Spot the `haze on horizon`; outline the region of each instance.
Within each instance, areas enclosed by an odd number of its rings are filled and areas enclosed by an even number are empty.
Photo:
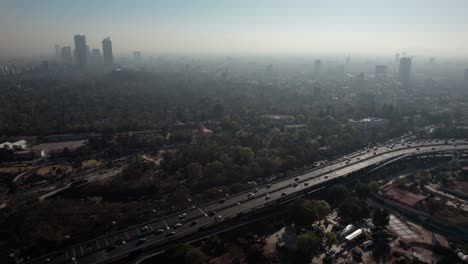
[[[87,0],[75,1],[52,0],[36,1],[18,0],[12,1],[2,0],[0,4],[0,57],[53,55],[55,44],[73,46],[73,34],[84,34],[90,48],[102,48],[101,40],[110,35],[116,56],[128,54],[137,49],[147,54],[165,54],[170,53],[199,54],[333,54],[388,55],[403,51],[415,55],[452,56],[468,56],[468,1],[462,0],[367,0],[345,1],[334,0],[322,1],[300,0],[291,1],[267,0],[242,0],[230,1],[208,0],[177,0],[163,1],[141,0],[132,1],[114,0],[91,1]]]

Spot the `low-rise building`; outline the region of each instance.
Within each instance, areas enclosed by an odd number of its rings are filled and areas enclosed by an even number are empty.
[[[384,196],[391,199],[399,202],[403,204],[411,207],[423,200],[425,200],[428,196],[423,195],[421,194],[417,194],[404,190],[401,189],[397,187],[392,187],[388,188],[384,190]]]
[[[31,149],[35,154],[36,157],[54,157],[69,156],[78,155],[87,151],[86,146],[87,148],[88,140],[79,140],[77,141],[56,142],[52,143],[44,143],[37,145],[33,146]]]
[[[351,125],[357,128],[362,129],[382,128],[386,127],[387,126],[389,122],[388,120],[383,118],[379,118],[369,117],[370,118],[359,119],[361,120],[356,120],[350,119],[348,120]]]
[[[0,148],[2,148],[14,150],[22,150],[27,148],[27,141],[25,140],[18,140],[20,141],[12,142],[5,142],[1,144],[0,143]]]

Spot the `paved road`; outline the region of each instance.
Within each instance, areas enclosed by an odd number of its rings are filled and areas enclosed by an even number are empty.
[[[468,151],[468,141],[464,140],[451,141],[437,140],[409,143],[401,143],[363,150],[356,152],[295,177],[285,179],[228,197],[223,201],[217,201],[194,208],[140,225],[119,231],[113,234],[97,238],[65,249],[59,252],[33,260],[29,263],[104,263],[129,253],[146,247],[150,245],[163,244],[176,239],[196,232],[203,228],[217,224],[227,219],[237,217],[241,214],[263,207],[307,190],[313,190],[319,185],[337,178],[343,177],[351,173],[404,156],[417,154],[421,155],[454,150]],[[123,240],[127,243],[114,248],[115,244]],[[180,214],[186,214],[183,218],[179,217]],[[146,241],[139,241],[142,237]],[[180,224],[179,228],[174,226]]]

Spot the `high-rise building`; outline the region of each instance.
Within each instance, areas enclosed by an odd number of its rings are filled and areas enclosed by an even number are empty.
[[[399,70],[399,79],[402,84],[404,87],[408,87],[408,86],[410,82],[411,69],[412,59],[411,57],[403,57],[400,59]]]
[[[314,73],[315,75],[319,75],[321,66],[322,63],[320,59],[316,59],[315,61],[314,68]]]
[[[314,86],[314,88],[313,93],[314,97],[318,98],[322,96],[322,90],[320,86]]]
[[[375,70],[375,77],[378,79],[385,79],[387,75],[387,66],[385,65],[376,65]]]
[[[61,49],[60,45],[55,45],[55,59],[58,61],[62,60],[61,59]]]
[[[343,65],[337,65],[334,69],[334,73],[337,78],[341,78],[340,79],[345,77],[345,66]]]
[[[134,51],[133,54],[133,58],[135,62],[140,62],[142,57],[141,54],[141,52],[139,51]]]
[[[97,48],[91,50],[91,54],[94,56],[100,56],[100,50]]]
[[[112,66],[113,64],[113,58],[112,43],[109,37],[106,37],[102,42],[102,47],[104,60],[104,64],[107,66]]]
[[[398,65],[400,61],[400,53],[396,53],[398,54],[395,54],[395,64]]]
[[[86,43],[86,39],[85,35],[75,35],[74,37],[75,45],[75,49],[74,53],[76,61],[76,65],[80,68],[86,68],[87,64],[88,54],[88,49]]]
[[[100,65],[102,63],[102,59],[101,54],[99,49],[95,48],[96,49],[92,49],[91,52],[90,60],[91,64],[96,65]]]
[[[270,64],[266,66],[265,69],[265,76],[267,79],[271,79],[273,76],[273,66],[274,65]]]
[[[70,46],[66,46],[61,49],[61,59],[62,63],[69,65],[73,64],[72,63],[72,57],[71,48]]]

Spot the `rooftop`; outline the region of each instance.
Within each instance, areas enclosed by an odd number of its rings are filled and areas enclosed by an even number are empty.
[[[87,140],[79,140],[77,141],[56,142],[50,143],[43,143],[32,147],[31,149],[34,151],[40,151],[44,150],[47,152],[53,152],[62,151],[66,148],[71,151],[81,147],[87,144]]]
[[[394,187],[387,190],[384,194],[388,197],[409,206],[413,206],[419,202],[427,198],[428,197],[420,194],[417,194]]]

